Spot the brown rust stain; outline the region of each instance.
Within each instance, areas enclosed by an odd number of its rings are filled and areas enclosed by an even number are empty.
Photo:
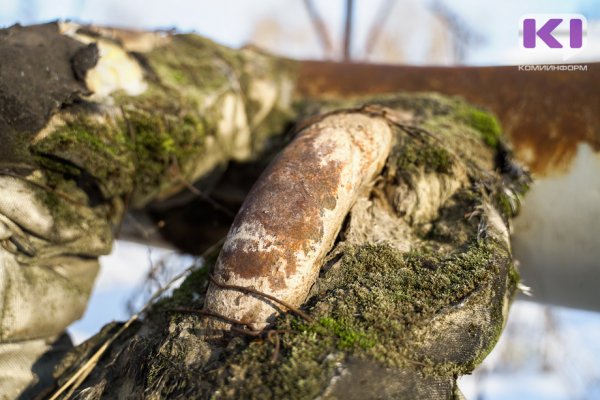
[[[334,161],[321,165],[323,158],[334,151],[336,144],[333,139],[318,147],[315,145],[317,136],[321,134],[319,126],[313,126],[301,133],[271,164],[263,173],[247,197],[232,226],[232,231],[239,229],[248,221],[261,224],[265,231],[276,238],[265,251],[258,251],[256,240],[244,241],[238,240],[236,248],[225,246],[220,255],[220,278],[227,282],[232,276],[238,276],[244,279],[253,279],[257,277],[268,277],[271,288],[275,290],[286,288],[285,278],[297,273],[298,264],[297,252],[315,252],[324,235],[323,207],[332,209],[336,207],[338,190],[341,184],[342,162]],[[274,266],[283,261],[285,265],[285,271],[273,271]]]
[[[538,176],[564,170],[569,166],[580,142],[588,143],[595,151],[600,151],[600,63],[587,63],[587,71],[519,71],[517,66],[501,67],[419,67],[306,61],[301,63],[297,92],[300,97],[321,98],[402,92],[433,91],[449,95],[457,95],[496,114],[502,123],[504,130],[521,158],[528,153],[534,156],[523,159]]]

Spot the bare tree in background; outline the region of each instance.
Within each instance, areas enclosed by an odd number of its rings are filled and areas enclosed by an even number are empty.
[[[308,17],[305,25],[284,26],[273,17],[265,17],[258,21],[250,40],[258,46],[277,53],[295,55],[299,53],[307,55],[320,53],[322,58],[331,60],[418,64],[458,64],[463,63],[469,49],[480,44],[483,39],[465,24],[460,18],[441,2],[436,2],[431,6],[412,0],[384,0],[379,3],[378,9],[364,39],[357,37],[355,31],[358,21],[354,15],[354,11],[359,4],[359,0],[345,1],[342,5],[342,31],[340,35],[333,35],[331,28],[319,11],[316,0],[303,0],[302,4]],[[363,42],[362,48],[356,44]],[[415,42],[419,45],[416,49]]]
[[[465,60],[468,53],[468,49],[481,44],[483,40],[482,36],[471,29],[465,21],[461,19],[459,15],[451,10],[442,0],[434,0],[431,9],[432,14],[441,21],[443,25],[447,28],[450,33],[452,38],[451,42],[453,47],[455,63],[460,64],[464,63]]]

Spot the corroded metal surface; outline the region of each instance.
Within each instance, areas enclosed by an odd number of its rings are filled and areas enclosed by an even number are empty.
[[[316,278],[323,259],[332,246],[344,219],[357,197],[381,170],[390,151],[392,134],[389,125],[383,119],[354,112],[330,116],[307,127],[297,137],[265,171],[252,189],[241,208],[230,230],[215,268],[215,274],[218,280],[224,283],[254,288],[297,306],[302,304]],[[206,309],[262,328],[277,311],[271,304],[239,292],[212,286],[207,293]]]
[[[523,161],[538,175],[565,170],[570,164],[577,150],[578,143],[586,142],[596,151],[600,151],[600,63],[587,64],[587,71],[520,71],[517,66],[497,67],[416,67],[363,64],[353,64],[307,61],[301,63],[298,92],[301,96],[338,98],[342,96],[349,96],[398,92],[433,91],[445,94],[461,96],[471,103],[487,108],[499,117],[505,131],[516,148],[517,157]]]

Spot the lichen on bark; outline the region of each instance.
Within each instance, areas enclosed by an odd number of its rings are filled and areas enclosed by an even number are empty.
[[[249,49],[241,51],[233,50],[196,35],[170,35],[166,42],[142,53],[127,53],[143,66],[146,90],[134,96],[120,89],[106,98],[92,97],[63,108],[33,140],[31,148],[38,166],[61,174],[76,175],[89,174],[98,185],[103,199],[129,195],[129,205],[138,208],[173,195],[185,186],[183,182],[193,182],[231,160],[250,160],[271,149],[273,137],[281,134],[294,115],[291,92],[295,77],[295,63]],[[77,38],[87,38],[87,32],[79,32]]]

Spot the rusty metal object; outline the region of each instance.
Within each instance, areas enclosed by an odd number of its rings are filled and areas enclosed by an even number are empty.
[[[496,114],[501,121],[505,132],[515,147],[518,158],[523,161],[538,175],[564,170],[569,166],[581,141],[587,143],[596,151],[600,151],[600,63],[587,64],[587,71],[520,71],[517,66],[497,67],[422,67],[304,61],[301,65],[297,91],[299,96],[313,98],[332,98],[398,92],[435,91],[443,94],[460,96],[472,103],[486,108]]]
[[[486,108],[498,116],[519,160],[531,169],[536,179],[524,202],[520,215],[514,222],[513,246],[516,258],[521,260],[521,271],[524,282],[532,288],[533,300],[592,310],[600,310],[600,302],[597,295],[597,284],[600,274],[598,267],[599,250],[596,244],[599,231],[600,208],[598,204],[599,187],[597,178],[600,162],[600,63],[587,63],[587,71],[521,71],[516,67],[416,67],[312,62],[301,62],[298,92],[300,96],[320,98],[399,92],[433,91],[462,97],[472,103]]]
[[[380,172],[391,148],[392,130],[384,119],[357,112],[348,112],[328,116],[307,126],[267,169],[252,189],[234,221],[215,267],[215,278],[224,284],[248,287],[269,294],[294,306],[302,305],[316,278],[323,259],[332,246],[344,219],[357,198]],[[279,311],[276,305],[264,300],[212,284],[207,293],[205,308],[209,311],[244,322],[258,328],[263,328],[271,317]]]

